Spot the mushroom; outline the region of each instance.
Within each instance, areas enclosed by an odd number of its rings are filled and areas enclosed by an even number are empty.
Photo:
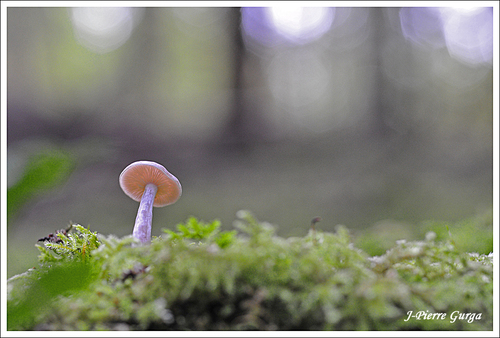
[[[173,175],[164,167],[156,162],[146,161],[137,161],[127,166],[120,175],[119,182],[121,189],[132,199],[140,202],[133,230],[133,236],[139,240],[142,244],[148,244],[151,240],[152,216],[152,211],[153,207],[163,207],[175,203],[181,195],[182,191],[181,185],[177,178]]]

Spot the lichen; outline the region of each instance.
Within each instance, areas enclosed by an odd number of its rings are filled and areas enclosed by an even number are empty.
[[[214,221],[207,223],[191,217],[175,231],[165,230],[162,236],[153,238],[150,245],[131,247],[135,239],[130,236],[121,238],[96,234],[80,226],[73,226],[78,231],[61,237],[63,243],[57,246],[47,243],[40,247],[41,267],[9,280],[8,330],[492,330],[493,255],[471,254],[457,250],[451,241],[438,241],[431,232],[421,241],[408,242],[400,241],[383,255],[372,257],[354,246],[347,228],[339,225],[334,233],[312,230],[304,237],[284,238],[277,236],[271,223],[259,222],[250,212],[239,211],[232,231],[222,231],[220,222]],[[36,294],[38,306],[31,300]]]

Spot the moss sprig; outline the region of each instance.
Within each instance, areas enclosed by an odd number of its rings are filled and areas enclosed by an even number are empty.
[[[74,259],[86,262],[90,258],[91,252],[99,247],[101,243],[98,238],[97,233],[89,230],[78,224],[72,224],[68,231],[58,232],[54,235],[59,239],[55,241],[48,241],[44,242],[43,246],[36,244],[36,247],[39,249],[40,253],[38,258],[41,263],[47,263],[70,259],[70,260]],[[77,232],[71,232],[71,230],[75,230]]]

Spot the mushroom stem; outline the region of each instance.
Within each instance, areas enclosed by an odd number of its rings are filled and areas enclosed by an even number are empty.
[[[144,191],[142,196],[137,214],[133,231],[133,236],[138,239],[139,239],[142,244],[148,244],[151,240],[152,218],[152,212],[154,200],[156,194],[158,189],[156,185],[152,184],[147,184]]]

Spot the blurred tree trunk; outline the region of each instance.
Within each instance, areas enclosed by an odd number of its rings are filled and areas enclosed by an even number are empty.
[[[245,79],[245,67],[248,66],[248,57],[243,39],[241,25],[241,8],[232,8],[229,13],[228,22],[228,30],[234,33],[232,45],[233,55],[233,78],[231,88],[233,92],[232,105],[230,108],[229,116],[218,137],[216,143],[219,146],[223,145],[223,150],[235,151],[236,152],[244,151],[247,147],[257,142],[267,129],[258,112],[249,105],[246,98],[247,85]],[[260,71],[256,66],[252,71]]]
[[[371,11],[372,20],[373,40],[372,42],[375,71],[374,81],[372,94],[373,120],[373,133],[377,136],[385,137],[391,131],[387,124],[388,107],[384,97],[384,93],[387,89],[384,79],[383,73],[382,56],[382,50],[384,43],[385,34],[383,8],[372,8]]]
[[[402,137],[408,138],[417,126],[413,123],[409,124],[415,111],[415,107],[414,103],[417,99],[417,95],[416,91],[394,83],[387,78],[386,71],[393,72],[393,70],[388,68],[388,64],[400,64],[404,62],[406,74],[415,74],[415,55],[404,42],[400,43],[400,50],[395,54],[387,55],[384,49],[390,39],[397,38],[391,32],[391,28],[388,23],[387,14],[388,8],[371,8],[372,26],[372,46],[373,62],[375,69],[371,102],[373,107],[372,122],[372,134],[376,137],[380,137],[384,139],[395,137],[399,139]]]

